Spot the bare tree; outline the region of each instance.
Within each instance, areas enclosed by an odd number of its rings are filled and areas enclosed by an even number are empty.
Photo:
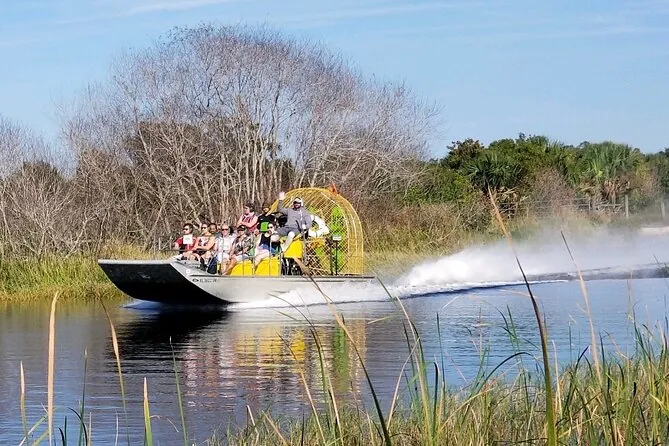
[[[73,196],[69,181],[63,175],[57,166],[59,161],[49,147],[42,139],[33,135],[27,131],[0,118],[0,239],[2,246],[0,253],[2,257],[14,254],[29,254],[37,258],[51,254],[68,255],[80,248],[84,232],[83,220]]]
[[[367,81],[340,57],[315,44],[293,40],[262,28],[201,27],[176,30],[150,48],[121,56],[114,65],[110,83],[87,89],[64,125],[67,141],[79,162],[74,186],[80,200],[88,203],[86,212],[99,227],[98,235],[148,241],[171,230],[183,220],[232,219],[240,210],[243,202],[270,202],[281,188],[334,183],[359,204],[408,186],[416,174],[416,161],[422,158],[436,111],[420,101],[404,86]]]

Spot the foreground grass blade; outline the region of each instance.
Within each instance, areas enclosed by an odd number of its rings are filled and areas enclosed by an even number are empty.
[[[143,407],[144,413],[145,435],[145,444],[148,446],[153,446],[153,440],[151,422],[151,418],[149,408],[148,391],[147,380],[145,376],[144,380],[143,393]]]
[[[351,334],[333,302],[322,290],[315,281],[311,278],[312,282],[319,292],[324,298],[326,303],[334,316],[338,326],[342,329],[350,343],[362,368],[366,380],[369,386],[376,411],[383,432],[384,444],[387,446],[391,446],[392,443],[386,420],[383,413],[378,396],[363,358],[353,336]]]
[[[24,433],[24,437],[23,441],[28,441],[28,437],[29,433],[28,431],[26,414],[25,405],[25,398],[26,394],[25,387],[25,377],[24,373],[23,360],[20,363],[20,406],[22,425]]]
[[[48,430],[49,444],[53,444],[53,412],[54,374],[55,352],[55,316],[58,293],[56,293],[53,298],[51,306],[49,325],[48,350],[47,383],[47,402]]]
[[[580,286],[586,308],[586,314],[588,319],[591,335],[591,342],[592,354],[598,379],[601,381],[602,377],[599,355],[597,349],[597,341],[594,327],[594,323],[590,308],[589,294],[579,266],[574,256],[563,232],[561,230],[561,235],[565,246],[570,257],[577,271]]]
[[[103,308],[106,317],[110,326],[112,341],[113,348],[115,356],[120,387],[125,420],[126,430],[126,436],[127,444],[130,445],[130,440],[128,426],[128,418],[126,397],[125,393],[123,375],[121,366],[120,355],[117,337],[114,325],[104,304],[101,304]]]
[[[177,393],[177,397],[179,408],[181,420],[183,437],[184,442],[184,446],[189,446],[187,429],[185,417],[185,413],[183,405],[183,399],[180,385],[180,381],[177,363],[173,345],[170,336],[170,345],[172,353],[173,364],[175,376],[176,387]]]
[[[531,301],[540,335],[544,374],[546,398],[546,418],[547,440],[549,446],[557,446],[556,418],[555,413],[555,403],[553,394],[551,368],[550,364],[549,355],[547,334],[538,304],[514,247],[511,235],[506,227],[491,190],[489,188],[488,192],[493,208],[496,219],[513,253],[520,271]]]
[[[84,421],[85,401],[86,393],[87,371],[87,361],[88,357],[87,352],[87,348],[84,351],[84,361],[82,397],[81,403],[78,416],[79,417],[80,425],[78,440],[77,444],[81,445],[85,435],[87,441],[86,427]]]

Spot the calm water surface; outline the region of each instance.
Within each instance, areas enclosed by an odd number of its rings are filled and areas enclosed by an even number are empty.
[[[255,413],[262,410],[299,417],[308,410],[301,373],[315,394],[320,395],[320,364],[311,329],[316,331],[326,351],[326,365],[339,394],[369,403],[368,390],[359,362],[328,307],[320,304],[302,309],[303,314],[291,309],[262,309],[223,313],[189,313],[152,307],[110,309],[110,315],[117,330],[127,402],[127,421],[124,413],[109,326],[100,305],[62,305],[58,306],[56,331],[55,426],[63,427],[66,416],[70,438],[77,436],[76,416],[69,408],[79,409],[85,384],[85,402],[96,443],[112,443],[118,435],[120,444],[139,444],[143,438],[143,381],[147,379],[155,442],[166,445],[181,441],[175,370],[179,373],[189,433],[194,441],[202,441],[233,423],[246,422],[247,405]],[[483,349],[489,348],[488,367],[492,368],[512,353],[512,346],[506,334],[502,315],[510,312],[525,349],[538,356],[536,321],[522,286],[454,293],[446,293],[408,299],[402,301],[422,336],[428,359],[443,364],[445,375],[453,386],[466,385],[477,374]],[[49,305],[8,307],[0,311],[0,444],[18,444],[23,436],[20,412],[20,362],[25,367],[28,423],[32,427],[45,413]],[[409,351],[404,335],[404,317],[394,302],[357,302],[338,306],[372,376],[373,382],[387,407]],[[663,280],[590,282],[588,286],[595,325],[607,344],[626,350],[631,344],[629,311],[635,311],[638,323],[665,323],[669,285]],[[539,296],[559,361],[563,364],[576,357],[589,341],[589,327],[582,310],[583,298],[577,283],[551,283],[534,286],[535,293]]]

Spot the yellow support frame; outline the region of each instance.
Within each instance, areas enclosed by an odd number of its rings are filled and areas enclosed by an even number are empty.
[[[322,188],[300,188],[288,191],[283,202],[285,207],[290,207],[294,198],[302,198],[305,206],[311,213],[317,215],[323,219],[330,230],[329,234],[323,237],[311,238],[305,241],[297,239],[292,243],[304,243],[303,251],[303,260],[316,275],[328,275],[334,269],[340,274],[364,274],[364,251],[362,226],[358,214],[348,200],[341,195],[328,189]],[[341,236],[341,241],[337,243],[337,253],[333,254],[334,245],[332,241],[332,235]],[[278,210],[278,200],[272,204],[272,212]],[[337,268],[332,263],[333,258]]]

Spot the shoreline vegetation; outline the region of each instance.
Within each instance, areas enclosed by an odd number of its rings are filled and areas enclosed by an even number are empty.
[[[98,254],[75,254],[69,257],[45,256],[37,260],[28,260],[21,258],[11,258],[0,261],[0,303],[25,303],[48,302],[57,291],[61,300],[88,302],[99,301],[122,301],[131,299],[115,288],[97,264],[97,258],[128,259],[157,259],[169,257],[170,251],[149,250],[144,247],[118,243],[113,243],[102,248]],[[388,277],[396,277],[407,272],[414,265],[456,252],[468,246],[483,246],[503,240],[502,233],[497,229],[491,228],[484,231],[468,230],[461,228],[449,228],[438,244],[423,244],[425,233],[420,231],[410,232],[400,226],[379,239],[378,234],[366,243],[366,269],[377,274],[383,280]],[[627,229],[637,229],[640,219],[625,219],[620,216],[607,216],[605,223],[600,216],[575,213],[567,213],[560,216],[542,217],[531,216],[504,221],[515,240],[522,240],[545,236],[548,230],[558,234],[561,230],[577,234],[589,234],[605,228],[616,230],[621,234]]]

